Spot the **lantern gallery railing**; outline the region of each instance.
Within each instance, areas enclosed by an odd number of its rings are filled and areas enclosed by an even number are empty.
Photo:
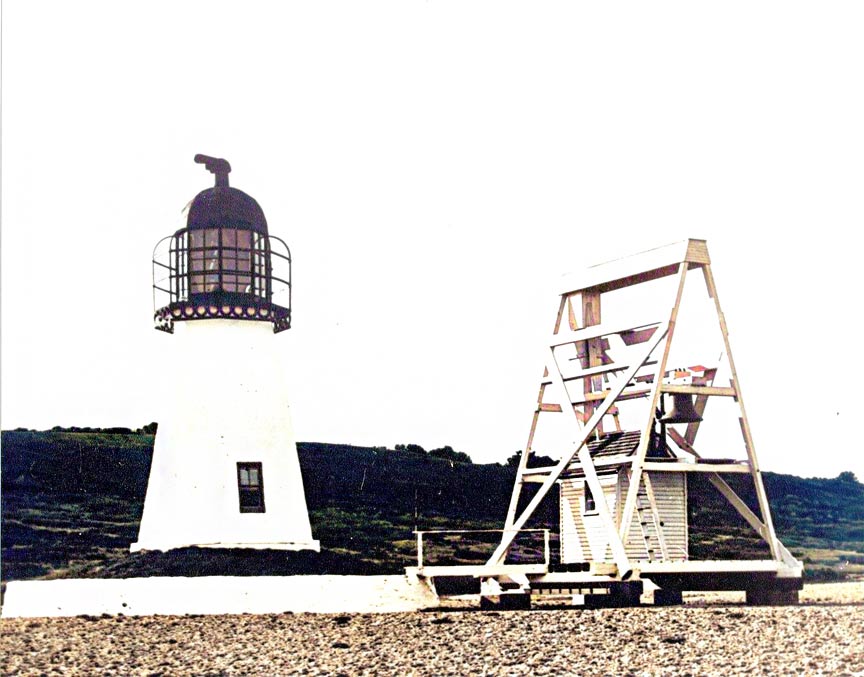
[[[272,321],[275,333],[290,328],[292,283],[290,250],[283,240],[247,229],[229,228],[207,228],[195,230],[182,230],[157,242],[153,255],[153,291],[154,317],[157,329],[173,332],[173,321],[224,318]]]

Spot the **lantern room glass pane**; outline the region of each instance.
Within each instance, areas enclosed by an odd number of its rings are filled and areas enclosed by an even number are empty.
[[[221,270],[226,271],[248,271],[251,266],[251,252],[249,248],[251,241],[251,231],[240,229],[223,229],[222,236]],[[222,289],[231,292],[249,293],[250,282],[248,277],[238,277],[232,274],[223,276]]]
[[[262,245],[266,248],[266,240],[247,229],[225,228],[207,228],[188,231],[187,269],[189,273],[189,289],[192,294],[220,291],[253,294],[267,299],[267,268],[265,259],[266,253],[258,250]]]

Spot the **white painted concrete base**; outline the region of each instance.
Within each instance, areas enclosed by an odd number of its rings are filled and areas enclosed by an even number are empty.
[[[404,575],[368,576],[309,575],[276,577],[163,577],[116,579],[66,579],[8,582],[1,617],[64,617],[82,615],[120,614],[130,615],[239,614],[244,613],[263,614],[289,612],[328,613],[373,613],[414,611],[438,605],[438,598],[424,582]]]

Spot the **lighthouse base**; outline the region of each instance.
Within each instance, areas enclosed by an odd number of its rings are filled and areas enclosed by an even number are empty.
[[[172,342],[171,363],[167,372],[177,375],[165,397],[154,444],[153,457],[137,542],[130,547],[133,552],[144,550],[165,551],[187,547],[272,549],[277,550],[321,550],[318,541],[313,538],[306,504],[303,481],[291,421],[284,357],[268,324],[253,321],[212,319],[178,323]]]

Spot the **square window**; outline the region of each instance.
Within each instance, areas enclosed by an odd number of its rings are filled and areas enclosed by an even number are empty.
[[[237,462],[237,469],[239,504],[240,513],[254,512],[265,513],[262,464],[258,462]]]

